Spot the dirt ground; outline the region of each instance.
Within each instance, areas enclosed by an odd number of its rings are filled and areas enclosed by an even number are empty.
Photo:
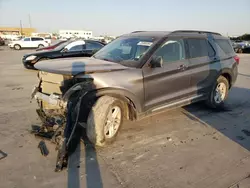
[[[61,188],[65,187],[74,188],[82,187],[93,188],[145,187],[192,188],[250,188],[250,182],[250,54],[241,54],[238,79],[231,91],[227,103],[227,107],[224,111],[216,112],[210,110],[201,103],[187,106],[156,115],[134,123],[126,122],[115,143],[111,146],[101,149],[95,149],[85,141],[69,159],[69,168],[59,173],[54,172],[56,157],[54,145],[46,141],[50,154],[46,157],[42,156],[37,146],[40,140],[29,133],[31,125],[36,125],[40,122],[35,112],[36,102],[30,102],[30,96],[32,88],[37,82],[36,71],[29,71],[24,69],[21,60],[23,54],[30,52],[26,50],[18,51],[9,50],[8,48],[0,47],[0,97],[0,159],[3,155],[2,151],[8,155],[0,160],[0,188]]]

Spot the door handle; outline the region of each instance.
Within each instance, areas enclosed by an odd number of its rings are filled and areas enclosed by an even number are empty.
[[[188,68],[187,66],[183,64],[184,65],[180,65],[178,68],[178,70],[184,70]]]

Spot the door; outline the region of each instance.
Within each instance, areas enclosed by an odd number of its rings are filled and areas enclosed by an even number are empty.
[[[43,43],[42,42],[40,42],[44,40],[41,38],[36,37],[32,37],[31,39],[32,43],[31,41],[31,46],[29,47],[36,48],[37,48],[39,44]]]
[[[72,43],[71,43],[64,48],[66,49],[62,52],[62,56],[63,58],[72,57],[82,57],[83,50],[86,48],[85,43],[84,41],[77,41]]]
[[[26,48],[30,48],[32,41],[31,43],[31,38],[24,38],[21,44],[22,47]]]
[[[172,38],[165,41],[161,47],[154,52],[153,58],[158,57],[162,58],[163,62],[162,67],[151,68],[147,65],[143,67],[145,100],[145,111],[153,107],[160,106],[170,103],[182,98],[190,96],[190,82],[191,76],[188,67],[189,63],[187,58],[186,60],[186,54],[185,45],[183,39],[176,39]]]
[[[103,47],[104,45],[100,43],[93,41],[87,41],[86,44],[86,49],[83,50],[83,54],[81,55],[89,57],[93,55]]]
[[[188,47],[189,53],[189,68],[192,72],[191,80],[190,83],[192,91],[193,94],[200,95],[204,95],[208,93],[211,89],[211,87],[216,79],[217,71],[217,67],[216,67],[218,63],[215,50],[213,48],[210,42],[205,38],[189,38],[191,39],[186,39]]]

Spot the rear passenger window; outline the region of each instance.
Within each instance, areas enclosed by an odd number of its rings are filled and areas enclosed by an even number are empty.
[[[100,44],[101,43],[93,42],[86,42],[86,49],[89,50],[98,50],[102,48],[104,46]]]
[[[164,43],[156,52],[154,55],[154,56],[159,57],[159,56],[162,57],[164,63],[168,62],[172,62],[179,61],[185,59],[185,54],[184,41],[181,39],[177,39],[179,40],[169,40]]]
[[[30,39],[33,41],[42,41],[44,39],[42,38],[38,38],[34,37]]]
[[[187,40],[188,42],[189,51],[190,55],[190,58],[194,58],[208,56],[215,56],[215,52],[210,43],[205,39],[189,39]]]
[[[218,45],[222,50],[225,54],[229,54],[234,53],[234,51],[229,41],[230,40],[222,39],[216,39],[214,40],[217,45],[218,43]]]

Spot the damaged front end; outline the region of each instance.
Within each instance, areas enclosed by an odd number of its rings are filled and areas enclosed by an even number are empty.
[[[79,84],[74,79],[72,76],[68,76],[40,71],[38,74],[39,81],[39,85],[35,87],[32,93],[32,98],[36,99],[39,107],[37,110],[37,113],[40,118],[42,122],[42,126],[33,128],[32,133],[39,137],[46,138],[50,140],[56,144],[56,148],[58,151],[58,153],[55,171],[60,171],[67,166],[67,161],[69,146],[71,141],[74,136],[75,130],[77,126],[79,119],[80,108],[82,103],[82,99],[87,92],[87,89],[83,87],[89,84],[87,80]]]

